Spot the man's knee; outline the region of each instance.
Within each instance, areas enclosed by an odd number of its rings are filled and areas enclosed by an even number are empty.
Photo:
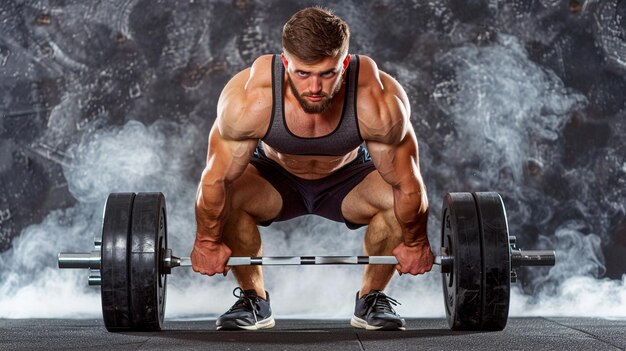
[[[261,249],[261,238],[258,229],[256,220],[249,214],[246,211],[235,209],[230,211],[229,215],[223,230],[222,239],[233,252],[244,253],[247,255],[254,255]]]
[[[344,199],[342,203],[341,208],[344,218],[354,223],[363,223],[368,222],[370,226],[379,213],[393,209],[393,205],[394,199],[391,187],[385,182],[377,171],[373,171],[361,181]]]
[[[243,175],[234,182],[231,191],[231,211],[243,211],[252,217],[256,224],[274,219],[279,214],[282,207],[282,199],[280,194],[268,181],[261,177],[257,169],[253,166],[249,165]]]
[[[371,246],[376,246],[391,243],[400,243],[402,239],[402,233],[401,228],[395,216],[393,209],[385,211],[382,211],[372,217],[369,223],[365,238],[366,245]]]

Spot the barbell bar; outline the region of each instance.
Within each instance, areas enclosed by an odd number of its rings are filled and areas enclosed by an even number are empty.
[[[398,263],[396,256],[267,256],[263,257],[230,257],[225,265],[230,267],[239,266],[250,266],[254,265],[273,266],[306,265],[394,265]],[[513,249],[511,256],[511,266],[515,268],[523,266],[551,266],[555,264],[555,250],[527,250]],[[89,253],[58,253],[58,267],[64,269],[91,269],[96,270],[101,268],[100,250],[94,250]],[[178,257],[172,255],[171,249],[167,249],[162,262],[164,268],[185,267],[192,265],[190,257]],[[436,255],[433,264],[441,266],[441,272],[448,273],[454,257]]]

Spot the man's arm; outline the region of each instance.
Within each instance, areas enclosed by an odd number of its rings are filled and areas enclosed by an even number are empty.
[[[394,211],[403,231],[404,244],[408,246],[414,246],[427,240],[427,228],[428,202],[426,191],[420,172],[419,166],[417,142],[413,131],[410,127],[398,145],[370,141],[366,143],[373,161],[378,171],[386,182],[392,186],[394,198]]]
[[[403,242],[392,251],[399,263],[395,268],[401,273],[419,274],[429,271],[432,267],[433,258],[427,234],[428,202],[426,191],[419,169],[417,144],[413,130],[410,128],[399,145],[386,144],[378,142],[367,142],[368,150],[377,169],[385,181],[392,186],[394,199],[394,211],[403,233]]]
[[[209,275],[228,272],[225,265],[231,253],[230,249],[222,242],[222,232],[230,207],[230,192],[231,184],[244,173],[258,142],[258,119],[250,118],[255,113],[248,108],[251,104],[250,100],[255,98],[254,92],[245,89],[250,70],[245,70],[234,77],[224,89],[218,102],[218,116],[210,132],[206,166],[202,173],[201,180],[197,190],[196,201],[196,239],[191,257],[193,269],[198,272]]]
[[[374,164],[384,180],[392,186],[394,199],[394,212],[403,232],[403,242],[393,252],[400,263],[395,268],[401,273],[419,274],[431,270],[433,258],[428,239],[427,230],[428,209],[429,205],[425,186],[420,172],[418,146],[414,131],[409,119],[410,113],[410,106],[407,95],[397,81],[383,72],[378,72],[373,61],[368,60],[373,67],[372,81],[380,84],[372,84],[366,89],[370,90],[361,101],[365,103],[362,108],[370,115],[360,119],[363,123],[366,143]]]
[[[226,274],[227,270],[225,264],[231,254],[230,250],[222,241],[222,232],[230,205],[230,186],[244,171],[257,144],[254,139],[248,139],[243,141],[226,139],[222,136],[216,122],[210,134],[207,161],[196,195],[196,221],[197,225],[195,242],[191,257],[194,271],[204,274],[211,275],[218,273]]]
[[[221,241],[221,231],[223,227],[223,221],[228,213],[229,190],[232,182],[239,178],[247,166],[258,141],[254,139],[238,140],[230,140],[221,135],[219,127],[214,126],[210,134],[206,167],[202,173],[201,180],[197,190],[196,205],[197,236],[199,240]]]

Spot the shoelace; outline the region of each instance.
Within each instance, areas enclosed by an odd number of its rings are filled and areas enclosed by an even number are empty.
[[[395,314],[395,311],[392,306],[402,305],[398,301],[380,292],[375,293],[370,293],[365,296],[365,303],[370,305],[368,312],[372,310],[381,311],[386,313],[390,313]]]
[[[239,287],[238,287],[233,290],[233,295],[238,298],[238,301],[233,305],[229,311],[239,310],[237,309],[251,310],[253,314],[256,323],[258,321],[257,314],[260,310],[258,303],[258,297],[256,296],[251,297],[245,294],[245,291]]]

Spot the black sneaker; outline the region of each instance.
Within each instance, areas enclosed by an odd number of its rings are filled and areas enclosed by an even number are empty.
[[[381,291],[372,290],[361,298],[359,298],[359,291],[356,295],[356,300],[355,313],[351,320],[351,326],[358,328],[362,328],[368,330],[405,330],[405,320],[398,315],[391,306],[400,304],[395,300],[387,296]]]
[[[225,313],[216,320],[217,330],[235,330],[240,329],[251,330],[266,329],[274,327],[275,323],[271,312],[269,295],[266,290],[266,299],[259,298],[254,290],[242,290],[239,286],[233,290],[233,295],[238,298],[237,302]]]

